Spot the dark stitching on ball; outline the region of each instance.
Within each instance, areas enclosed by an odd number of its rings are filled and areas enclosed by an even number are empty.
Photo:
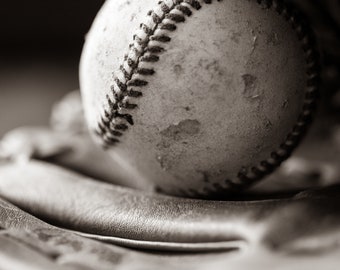
[[[175,31],[177,28],[175,24],[173,24],[167,23],[169,24],[164,24],[160,26],[161,31],[162,30]]]
[[[142,57],[140,61],[143,62],[155,62],[159,61],[159,56],[155,55],[151,55],[153,54],[149,55],[146,55]]]
[[[141,75],[152,75],[156,72],[152,69],[140,68],[138,68],[136,72],[137,73]]]
[[[161,8],[161,9],[164,13],[168,13],[172,10],[163,2],[161,1],[157,4],[160,4]]]
[[[114,117],[119,118],[125,119],[130,125],[134,125],[134,122],[132,116],[129,114],[124,114],[116,113],[115,112]]]
[[[182,15],[174,13],[170,13],[166,15],[166,18],[171,20],[177,23],[183,22],[185,21],[185,17]]]
[[[128,66],[132,68],[135,68],[136,64],[131,58],[128,58],[127,61]]]
[[[157,14],[153,12],[152,11],[151,16],[155,24],[159,24],[162,20],[162,18],[157,15]]]
[[[128,129],[128,125],[134,125],[132,114],[124,113],[120,113],[120,110],[131,110],[136,108],[137,104],[130,103],[126,98],[138,98],[143,95],[142,91],[136,90],[130,87],[143,87],[148,84],[147,80],[139,78],[135,78],[134,75],[145,76],[152,76],[156,71],[152,68],[144,68],[139,66],[142,62],[149,63],[153,63],[158,62],[160,58],[158,54],[162,53],[166,49],[159,44],[151,44],[151,42],[166,43],[171,41],[170,37],[163,33],[156,33],[158,29],[171,32],[177,29],[176,23],[180,23],[185,21],[185,16],[189,17],[193,14],[191,9],[198,10],[202,8],[201,3],[196,0],[173,0],[173,5],[170,7],[161,1],[158,3],[163,14],[158,14],[152,10],[147,13],[151,18],[154,25],[140,24],[140,29],[147,36],[142,38],[136,34],[133,38],[134,42],[129,46],[130,52],[124,56],[124,64],[120,66],[123,78],[114,77],[114,81],[117,87],[112,86],[113,98],[107,97],[108,104],[111,111],[104,110],[104,117],[102,117],[95,132],[101,137],[104,142],[104,147],[108,147],[119,142],[115,136],[119,137]],[[214,189],[205,188],[210,193],[225,191],[240,191],[255,183],[280,165],[290,155],[305,133],[315,110],[317,97],[319,92],[320,68],[318,58],[318,53],[315,48],[315,42],[311,30],[305,23],[301,14],[283,0],[256,0],[259,5],[265,9],[273,9],[289,23],[295,32],[305,55],[307,80],[305,94],[305,98],[302,110],[295,125],[284,141],[277,150],[272,152],[269,158],[260,162],[259,165],[249,168],[242,168],[234,179],[229,179],[225,180],[223,185],[217,184],[212,184]],[[184,194],[194,197],[212,195],[191,189]],[[206,4],[211,4],[212,0],[203,0],[202,2]],[[135,55],[136,61],[132,58],[131,54]],[[113,120],[118,122],[113,124]],[[119,119],[124,122],[119,123]],[[217,0],[218,3],[223,0]]]
[[[163,47],[159,46],[151,46],[149,47],[145,50],[151,53],[160,53],[164,51],[165,49]]]
[[[139,67],[140,63],[151,63],[158,62],[159,58],[158,54],[162,53],[165,49],[159,44],[154,44],[151,42],[166,43],[171,41],[170,37],[163,33],[159,34],[156,32],[158,29],[171,32],[176,30],[176,23],[185,22],[185,16],[191,16],[192,12],[189,7],[198,10],[202,7],[198,0],[174,0],[172,6],[168,6],[164,1],[157,2],[163,14],[157,14],[155,10],[151,10],[146,14],[150,16],[154,25],[149,25],[146,23],[140,23],[140,29],[147,37],[142,37],[137,34],[133,36],[133,43],[129,44],[130,52],[124,56],[124,63],[119,68],[123,78],[116,76],[112,80],[116,83],[111,87],[112,93],[112,98],[108,94],[106,97],[110,111],[104,110],[104,117],[101,117],[96,133],[103,139],[107,147],[119,142],[118,138],[115,141],[112,137],[118,137],[122,136],[122,132],[117,131],[117,127],[125,127],[119,130],[124,131],[128,129],[128,125],[123,123],[113,124],[112,121],[125,120],[128,124],[133,125],[133,117],[128,113],[120,113],[121,110],[134,110],[138,105],[128,101],[127,98],[138,98],[142,96],[142,92],[131,88],[135,87],[139,88],[144,87],[148,84],[148,81],[142,78],[137,78],[133,75],[146,76],[152,76],[156,71],[152,68]],[[204,3],[209,4],[213,1],[206,1]]]
[[[137,44],[141,46],[145,46],[147,45],[147,41],[144,40],[136,35],[134,35],[133,40],[137,42]],[[134,44],[131,44],[131,48],[129,48],[136,51],[137,50],[138,52],[137,48],[134,47]]]
[[[142,92],[133,90],[132,88],[131,90],[127,92],[127,96],[137,98],[142,96],[143,95]]]
[[[154,36],[149,39],[152,40],[162,42],[166,43],[164,42],[170,42],[171,40],[172,39],[168,36],[164,35],[159,35],[161,36]]]
[[[142,29],[143,30],[145,34],[150,35],[152,34],[152,29],[147,26],[146,24],[142,23],[140,25],[140,29]]]
[[[114,77],[114,80],[121,91],[126,91],[127,87],[127,85],[122,82],[116,77],[115,79]]]
[[[149,83],[147,81],[139,79],[133,79],[135,80],[130,80],[127,84],[127,86],[145,86]]]
[[[319,59],[312,31],[303,20],[303,16],[290,5],[283,1],[277,0],[256,0],[263,8],[272,9],[285,18],[285,19],[296,33],[302,49],[305,54],[306,72],[307,77],[305,95],[302,111],[296,123],[291,132],[287,135],[285,140],[276,151],[273,151],[268,159],[260,162],[259,165],[249,168],[242,168],[238,173],[236,178],[224,180],[227,187],[220,189],[215,189],[210,194],[204,191],[186,194],[192,197],[201,197],[224,193],[237,192],[244,190],[275,170],[285,160],[291,155],[293,151],[300,142],[306,132],[311,121],[316,108],[317,100],[319,93],[320,70]]]
[[[305,98],[302,110],[297,122],[293,128],[291,133],[287,135],[285,142],[279,147],[279,149],[272,153],[269,159],[261,162],[259,166],[253,167],[251,168],[252,174],[239,172],[238,178],[248,184],[241,184],[243,189],[248,187],[256,182],[266,175],[271,172],[289,157],[304,135],[311,120],[316,107],[316,101],[319,91],[318,87],[320,78],[319,72],[320,68],[319,66],[318,55],[314,41],[313,34],[307,25],[304,23],[302,15],[296,11],[290,6],[284,6],[283,2],[276,0],[271,1],[257,1],[261,4],[262,3],[269,7],[271,7],[277,12],[282,15],[297,33],[298,38],[302,45],[302,49],[305,53],[306,67],[306,72],[307,80],[306,85]]]
[[[112,131],[112,135],[116,137],[119,137],[123,135],[121,132],[116,131]]]
[[[187,16],[188,16],[188,17],[192,15],[192,12],[188,7],[180,5],[175,8],[177,9]]]
[[[124,77],[128,77],[129,75],[127,71],[124,67],[123,65],[120,66],[120,70],[124,75]]]
[[[139,106],[137,104],[129,103],[130,102],[127,102],[123,103],[121,107],[126,109],[131,110],[136,108]]]
[[[184,0],[183,2],[188,4],[197,10],[199,10],[201,7],[201,5],[198,1],[194,0]],[[179,5],[181,1],[177,1],[178,3]]]
[[[120,130],[124,131],[128,129],[128,126],[124,124],[118,124],[120,125],[115,125],[114,128]]]

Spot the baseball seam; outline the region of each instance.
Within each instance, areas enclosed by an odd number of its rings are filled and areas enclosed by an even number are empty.
[[[296,32],[305,54],[306,68],[306,87],[304,100],[301,112],[296,123],[293,127],[291,132],[286,137],[286,138],[276,151],[271,152],[270,157],[262,161],[256,166],[251,167],[250,169],[242,168],[234,179],[229,179],[225,180],[224,184],[217,183],[213,183],[211,188],[205,187],[201,192],[193,189],[179,191],[184,195],[191,197],[200,197],[210,195],[218,196],[218,194],[225,195],[226,191],[233,192],[243,190],[254,184],[268,174],[272,172],[285,160],[290,156],[303,137],[312,119],[317,104],[317,98],[319,94],[319,85],[320,77],[319,72],[320,68],[318,54],[316,48],[313,34],[310,29],[303,20],[302,14],[297,11],[292,7],[282,1],[276,0],[257,0],[257,2],[265,8],[269,9],[271,8],[284,18],[292,27]]]
[[[130,113],[131,110],[135,109],[138,105],[130,101],[144,95],[139,89],[148,85],[147,77],[153,75],[156,71],[149,65],[159,61],[159,55],[165,50],[163,44],[172,41],[168,33],[175,31],[177,27],[175,24],[185,22],[186,18],[191,16],[193,11],[201,9],[202,3],[211,4],[213,0],[205,0],[201,1],[195,0],[166,0],[159,2],[157,8],[148,12],[148,16],[146,22],[140,24],[139,32],[133,36],[133,42],[129,46],[129,53],[125,55],[123,64],[120,66],[120,70],[114,78],[114,83],[111,88],[112,92],[112,97],[106,95],[109,111],[105,109],[98,123],[95,133],[102,138],[105,147],[112,146],[118,143],[120,138],[129,126],[134,124],[132,115]],[[218,3],[222,0],[216,0]]]
[[[160,60],[160,55],[165,49],[163,45],[171,41],[168,34],[176,30],[178,23],[185,22],[186,18],[191,16],[193,10],[199,10],[203,3],[212,4],[212,0],[167,0],[159,2],[157,8],[148,12],[147,22],[141,24],[139,32],[134,35],[133,42],[129,47],[129,53],[124,57],[124,61],[120,68],[120,73],[116,74],[112,88],[112,97],[106,96],[109,110],[104,110],[95,132],[102,140],[105,148],[119,143],[119,139],[130,126],[134,124],[130,111],[134,109],[139,105],[130,101],[143,96],[141,89],[148,84],[147,77],[155,74],[155,70],[152,65]],[[187,196],[200,196],[221,191],[230,190],[234,191],[242,189],[256,182],[279,166],[283,161],[289,157],[303,136],[311,120],[314,111],[319,90],[319,68],[318,55],[313,36],[309,28],[304,22],[301,15],[291,6],[280,0],[256,0],[259,5],[266,9],[273,9],[289,23],[296,32],[305,54],[307,79],[303,107],[298,119],[292,130],[277,150],[272,152],[269,158],[260,162],[259,165],[249,168],[241,168],[235,179],[227,179],[224,184],[215,183],[211,189],[207,187],[201,192],[193,190],[183,191]]]

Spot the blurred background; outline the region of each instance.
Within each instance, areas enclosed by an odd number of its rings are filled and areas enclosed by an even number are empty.
[[[85,35],[90,27],[93,19],[105,0],[60,0],[56,1],[34,0],[20,0],[16,1],[2,1],[0,9],[0,137],[6,132],[16,127],[24,125],[44,125],[48,123],[50,111],[53,103],[59,99],[67,92],[78,88],[78,65]]]
[[[104,0],[63,0],[55,1],[33,0],[19,0],[15,1],[2,1],[0,12],[0,137],[6,132],[16,127],[24,125],[47,125],[52,104],[67,92],[78,88],[78,64],[85,35]],[[323,67],[322,104],[319,114],[333,123],[339,121],[340,100],[340,0],[317,0],[311,1],[289,0],[296,3],[307,16],[317,35],[317,40],[321,50],[321,58]]]

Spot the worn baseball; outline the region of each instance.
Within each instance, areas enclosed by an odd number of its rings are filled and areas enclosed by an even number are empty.
[[[230,0],[108,0],[99,13],[88,35],[82,55],[80,77],[82,94],[87,121],[94,138],[104,146],[112,158],[112,163],[119,164],[116,178],[125,178],[145,187],[174,195],[196,197],[220,195],[242,189],[259,180],[272,171],[289,156],[298,143],[308,124],[314,107],[318,76],[316,55],[310,34],[300,15],[282,1]]]

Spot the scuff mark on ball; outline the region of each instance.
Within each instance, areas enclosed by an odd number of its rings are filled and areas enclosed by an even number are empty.
[[[244,82],[244,86],[245,85],[243,93],[246,98],[249,98],[254,99],[259,97],[260,95],[258,91],[257,90],[256,84],[257,82],[257,77],[254,76],[250,74],[245,74],[241,76]]]
[[[161,131],[161,135],[168,138],[178,141],[186,138],[186,137],[195,135],[199,133],[201,124],[198,120],[196,120],[187,119],[182,121],[175,125],[171,125],[167,128],[165,130]]]

